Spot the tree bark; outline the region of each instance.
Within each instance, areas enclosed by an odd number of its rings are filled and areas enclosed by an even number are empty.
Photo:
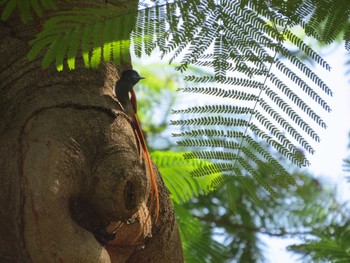
[[[25,58],[29,49],[28,41],[33,38],[40,28],[38,21],[23,25],[16,14],[5,22],[0,22],[0,53],[1,57],[0,72],[0,181],[0,262],[183,262],[181,243],[172,205],[167,191],[159,174],[156,175],[160,194],[160,215],[157,223],[154,222],[154,215],[148,218],[151,187],[147,166],[128,118],[123,112],[113,93],[114,84],[122,70],[131,67],[130,62],[116,66],[111,63],[101,65],[99,69],[94,70],[85,68],[79,63],[76,70],[59,72],[53,67],[46,69],[40,68],[40,59],[30,62]],[[75,2],[69,2],[71,8]]]

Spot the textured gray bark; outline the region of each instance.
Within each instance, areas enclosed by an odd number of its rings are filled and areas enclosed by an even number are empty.
[[[0,23],[0,115],[0,262],[122,262],[183,262],[181,243],[169,195],[159,175],[157,177],[161,203],[159,220],[155,224],[153,217],[147,218],[150,195],[150,185],[147,165],[137,143],[130,122],[121,109],[113,94],[113,87],[121,69],[130,68],[130,64],[121,65],[105,64],[96,70],[86,69],[81,66],[75,71],[57,72],[54,67],[42,69],[39,61],[30,62],[25,58],[29,48],[26,41],[33,38],[38,29],[37,22],[23,26],[15,15],[10,20]],[[103,247],[96,239],[97,236],[113,232],[116,228],[116,238]]]

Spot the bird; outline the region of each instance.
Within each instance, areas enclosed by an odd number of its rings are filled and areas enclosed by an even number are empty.
[[[152,212],[154,201],[156,202],[155,222],[157,222],[159,213],[159,198],[158,189],[153,168],[150,156],[143,133],[140,122],[138,118],[137,111],[137,100],[135,91],[134,86],[141,80],[146,78],[140,76],[138,72],[134,70],[126,70],[122,72],[120,79],[116,82],[115,87],[115,92],[117,99],[123,107],[124,111],[127,115],[131,119],[136,137],[140,144],[141,144],[142,150],[148,165],[151,179],[152,191],[150,207],[150,213]]]

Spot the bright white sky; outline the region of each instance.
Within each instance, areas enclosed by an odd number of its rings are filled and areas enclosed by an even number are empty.
[[[350,184],[345,184],[344,176],[346,176],[342,170],[343,159],[347,157],[350,153],[347,147],[349,143],[350,121],[350,75],[345,76],[346,68],[344,67],[346,58],[350,59],[350,54],[346,55],[346,51],[343,46],[339,46],[335,51],[324,57],[332,67],[331,73],[323,77],[327,82],[334,92],[333,98],[331,98],[330,103],[332,111],[326,120],[328,127],[321,135],[322,141],[316,147],[317,152],[310,159],[311,163],[310,170],[315,174],[321,176],[331,177],[335,183],[339,186],[339,191],[340,197],[350,200]],[[349,65],[346,69],[350,69]]]

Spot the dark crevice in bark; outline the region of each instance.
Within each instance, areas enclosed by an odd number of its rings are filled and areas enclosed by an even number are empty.
[[[18,154],[18,164],[19,176],[23,181],[23,165],[25,153],[23,144],[24,138],[24,132],[28,122],[33,118],[41,113],[45,112],[47,110],[58,108],[70,108],[78,110],[94,110],[102,112],[113,118],[116,118],[120,116],[127,119],[130,123],[130,118],[122,112],[100,106],[85,105],[79,104],[65,103],[61,104],[37,109],[27,117],[22,126],[18,138],[19,151]],[[107,224],[99,222],[92,229],[86,228],[92,232],[96,237],[98,241],[106,239],[103,232]],[[26,252],[25,242],[23,238],[24,236],[24,217],[20,216],[18,224],[21,233],[21,245]],[[19,215],[22,215],[23,215],[25,200],[23,185],[23,182],[21,185],[21,190]],[[89,218],[93,219],[91,214]],[[26,256],[30,259],[29,255]]]

